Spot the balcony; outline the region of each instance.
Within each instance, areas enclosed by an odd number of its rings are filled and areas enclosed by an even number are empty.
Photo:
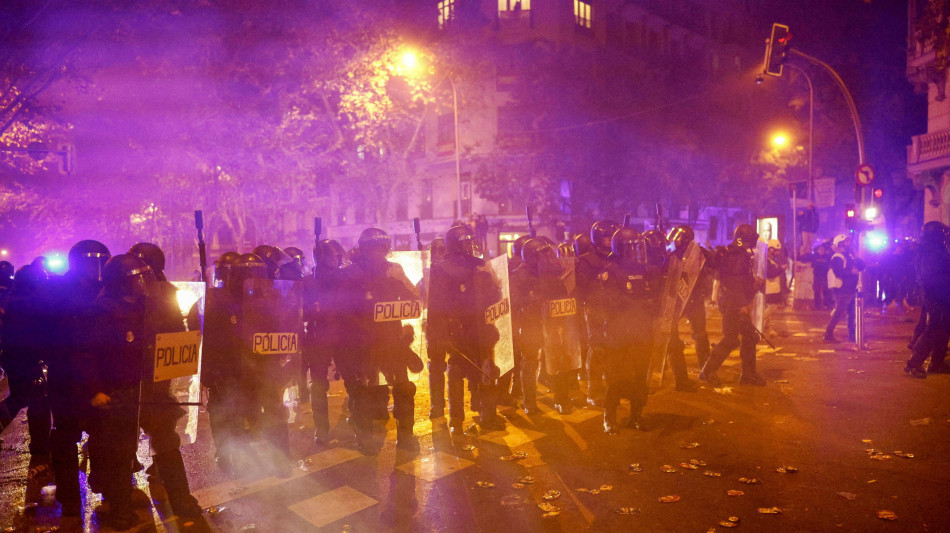
[[[950,128],[912,137],[912,142],[908,149],[907,159],[908,163],[908,172],[912,177],[926,171],[946,167],[950,168]]]

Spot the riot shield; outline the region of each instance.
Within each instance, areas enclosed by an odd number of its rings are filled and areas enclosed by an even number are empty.
[[[694,288],[705,262],[705,257],[700,247],[694,242],[690,242],[682,259],[675,255],[671,255],[660,303],[660,318],[655,335],[654,354],[651,360],[651,370],[648,374],[649,385],[654,388],[662,385],[663,373],[668,355],[668,350],[670,339]]]
[[[388,260],[401,266],[407,278],[415,287],[420,288],[420,294],[425,284],[421,283],[428,268],[428,251],[393,251],[387,256]],[[402,325],[409,325],[413,328],[414,338],[411,348],[421,359],[427,360],[425,331],[424,324],[426,310],[425,305],[426,299],[423,294],[420,298],[420,312],[418,317],[411,315],[407,318],[402,319]],[[412,378],[413,382],[422,373]]]
[[[500,370],[502,376],[514,367],[513,347],[512,324],[510,309],[510,292],[508,274],[508,255],[501,255],[486,262],[495,279],[501,295],[499,300],[487,306],[485,313],[486,324],[492,324],[498,331],[498,340],[494,347],[494,363]]]
[[[198,404],[200,400],[200,376],[205,284],[200,282],[157,282],[150,287],[146,307],[145,335],[148,340],[144,359],[147,365],[143,370],[140,403],[141,409],[153,413],[173,413],[182,407],[186,416],[176,417],[176,430],[185,445],[195,442],[197,435]]]
[[[768,259],[768,244],[764,241],[758,239],[754,253],[754,262],[753,267],[755,278],[764,280],[766,277],[766,270]],[[752,322],[759,332],[763,330],[765,303],[765,296],[764,292],[756,291],[750,310]]]
[[[578,369],[581,367],[580,341],[581,337],[578,300],[575,294],[576,285],[574,268],[575,264],[573,257],[559,258],[561,273],[542,274],[541,290],[545,297],[542,310],[543,355],[547,373],[553,375]]]
[[[279,386],[285,389],[292,387],[299,380],[301,364],[302,316],[302,301],[299,283],[294,281],[252,278],[244,281],[242,296],[242,338],[244,346],[241,360],[243,376],[247,379],[271,381],[276,380],[271,386]]]

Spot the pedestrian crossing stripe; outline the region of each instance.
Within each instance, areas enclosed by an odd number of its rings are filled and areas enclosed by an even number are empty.
[[[302,518],[317,527],[322,527],[379,503],[378,501],[348,486],[343,486],[289,506],[289,509]]]
[[[395,468],[428,482],[432,482],[471,466],[476,463],[453,455],[442,451],[438,451],[430,455],[422,455],[411,461],[398,466]]]
[[[364,456],[357,451],[346,448],[333,448],[313,455],[303,460],[308,469],[295,469],[290,478],[278,478],[274,476],[248,482],[239,479],[227,481],[208,487],[191,492],[203,509],[219,505],[281,484],[346,462]]]

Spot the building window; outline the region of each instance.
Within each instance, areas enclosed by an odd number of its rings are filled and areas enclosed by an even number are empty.
[[[530,10],[530,0],[498,0],[498,5],[499,15],[504,17],[506,12],[518,12]]]
[[[591,5],[591,1],[574,0],[574,6],[575,24],[580,28],[591,29],[591,19],[592,21]]]
[[[455,9],[455,0],[440,0],[437,5],[439,13],[438,16],[439,29],[444,29],[454,21],[456,16]]]
[[[429,219],[433,218],[433,184],[432,180],[424,180],[421,184],[421,199],[419,215],[421,219]]]
[[[403,183],[398,186],[396,192],[395,210],[396,220],[403,221],[408,219],[409,191],[407,185]]]

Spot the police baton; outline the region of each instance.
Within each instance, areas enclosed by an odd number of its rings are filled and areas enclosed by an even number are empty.
[[[532,211],[530,206],[526,206],[526,215],[528,223],[529,233],[530,238],[536,237],[536,231],[533,225],[533,220]]]
[[[195,221],[195,225],[197,232],[199,257],[200,275],[199,280],[203,282],[207,282],[205,273],[207,265],[206,250],[205,243],[203,237],[203,216],[201,210],[195,210],[194,213]]]
[[[774,350],[776,350],[776,348],[770,340],[757,328],[755,326],[750,319],[750,323],[755,332]]]
[[[151,401],[138,401],[136,405],[143,406],[193,406],[202,407],[205,405],[200,402],[173,402]]]
[[[449,344],[450,349],[460,356],[472,366],[488,379],[493,382],[497,380],[488,374],[478,365],[453,345]]]
[[[414,233],[415,233],[417,245],[417,250],[422,252],[423,248],[420,236],[421,228],[420,219],[416,216],[412,221]]]

